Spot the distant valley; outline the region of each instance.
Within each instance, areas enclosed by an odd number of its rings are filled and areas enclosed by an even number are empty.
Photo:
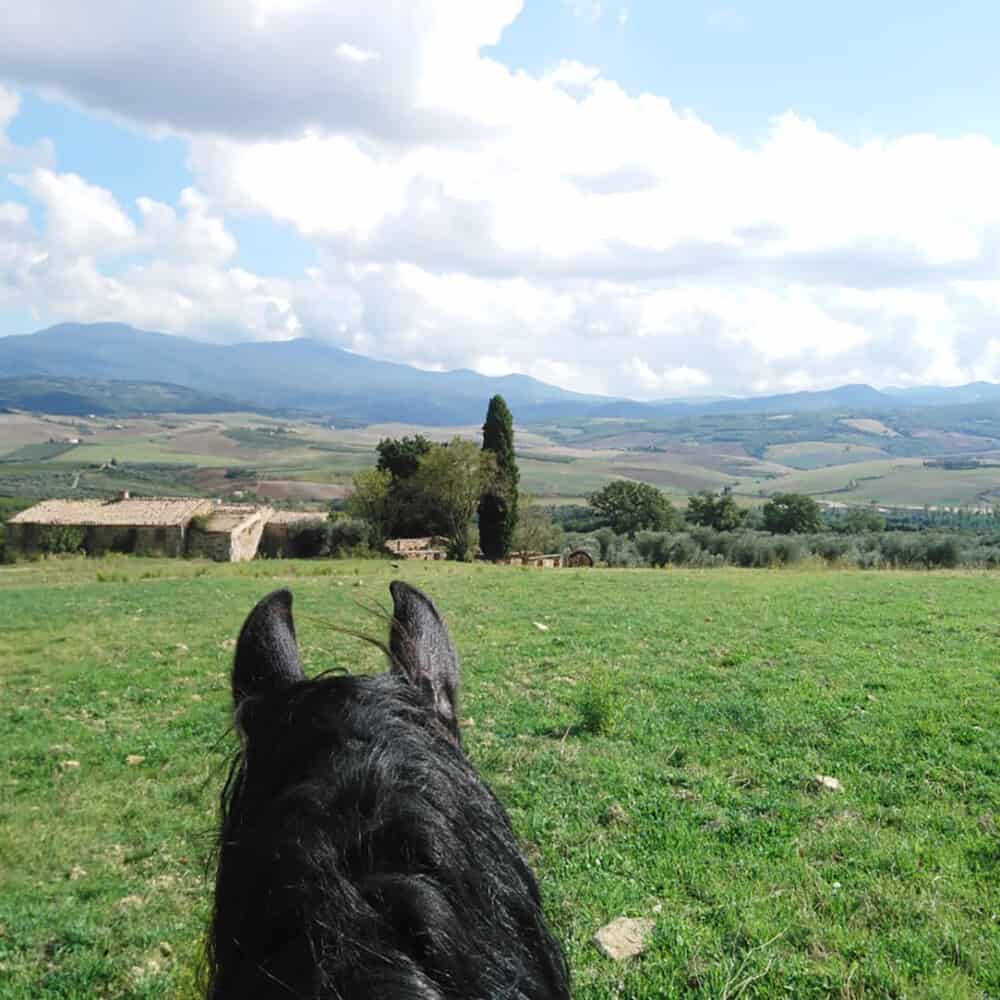
[[[0,495],[97,494],[128,486],[141,492],[259,492],[264,497],[322,503],[343,494],[354,472],[374,462],[374,446],[381,436],[420,432],[441,440],[458,433],[476,438],[490,395],[503,393],[516,417],[523,489],[551,503],[578,501],[614,477],[652,482],[679,501],[694,491],[728,489],[750,505],[778,491],[805,491],[828,503],[989,507],[1000,498],[1000,387],[991,383],[879,391],[865,384],[765,397],[642,402],[573,393],[524,376],[488,377],[471,371],[431,372],[363,357],[311,340],[215,345],[114,324],[66,324],[28,336],[0,338],[0,416]]]

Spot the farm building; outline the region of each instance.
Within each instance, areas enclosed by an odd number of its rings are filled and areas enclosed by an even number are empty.
[[[100,555],[109,552],[127,552],[143,555],[184,556],[187,526],[196,515],[212,510],[213,501],[188,498],[130,498],[125,494],[114,500],[91,499],[81,500],[46,500],[16,515],[7,522],[8,545],[16,552],[29,556],[53,550],[53,538],[61,534],[60,546],[65,550],[81,547],[91,555]]]
[[[84,551],[91,555],[119,552],[150,556],[201,557],[222,561],[244,561],[256,557],[262,535],[269,522],[279,516],[287,523],[290,514],[315,520],[317,515],[301,515],[297,512],[284,512],[280,515],[268,507],[245,504],[225,504],[205,498],[130,498],[126,492],[115,499],[47,500],[17,514],[7,522],[7,543],[12,552],[28,557],[51,551]]]
[[[533,554],[529,553],[507,557],[506,561],[509,565],[518,566],[527,566],[539,568],[561,568],[564,564],[563,556],[559,553],[551,554]]]
[[[388,540],[385,544],[386,549],[398,558],[432,561],[446,559],[446,540],[434,537],[422,537],[418,538],[401,538]]]

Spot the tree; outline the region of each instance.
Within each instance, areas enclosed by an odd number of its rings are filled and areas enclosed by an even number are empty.
[[[349,514],[366,522],[369,526],[371,543],[374,548],[380,548],[390,534],[398,513],[398,499],[393,489],[393,477],[387,469],[367,469],[356,474],[353,479],[354,490],[347,502],[346,507]],[[331,520],[335,519],[335,515],[331,514]]]
[[[390,475],[391,519],[384,527],[383,538],[398,536],[409,537],[441,534],[447,529],[438,513],[415,486],[414,481],[421,460],[434,446],[432,442],[418,433],[412,437],[386,438],[379,441],[376,450],[378,455],[377,470]]]
[[[563,540],[563,529],[553,523],[551,508],[531,503],[524,503],[521,507],[512,542],[512,550],[522,555],[551,553],[559,550]]]
[[[712,528],[717,531],[732,531],[740,526],[746,513],[738,508],[732,496],[728,494],[717,496],[708,491],[703,491],[689,498],[685,519],[692,523]]]
[[[886,518],[875,510],[853,507],[846,514],[842,523],[842,530],[849,534],[858,534],[868,532],[882,532],[886,530],[887,524]]]
[[[377,469],[381,471],[388,471],[395,480],[405,479],[415,475],[419,466],[420,458],[433,448],[432,442],[419,434],[412,437],[403,437],[398,439],[386,438],[380,440],[376,448],[378,456]]]
[[[473,443],[457,437],[446,445],[435,445],[421,457],[418,469],[412,480],[415,492],[436,509],[444,524],[449,543],[449,553],[453,558],[464,561],[470,556],[469,527],[481,496],[492,487],[495,471],[495,459],[492,453],[477,448]]]
[[[606,519],[615,532],[633,537],[639,530],[673,530],[677,525],[676,512],[661,491],[648,484],[627,480],[615,480],[589,497],[589,504]]]
[[[793,493],[776,494],[763,508],[763,522],[765,530],[776,534],[815,533],[823,529],[819,505],[809,496]]]
[[[495,464],[495,474],[492,488],[481,497],[478,510],[480,546],[485,557],[494,561],[502,559],[510,553],[518,520],[518,489],[519,477],[514,448],[514,434],[512,414],[502,396],[496,395],[491,398],[483,427],[483,451],[493,453]]]

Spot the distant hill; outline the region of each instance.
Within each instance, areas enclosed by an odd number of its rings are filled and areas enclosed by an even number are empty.
[[[24,410],[64,416],[78,416],[92,413],[101,416],[164,412],[181,413],[211,413],[249,409],[248,404],[184,387],[160,382],[153,383],[84,378],[69,378],[40,375],[0,378],[0,410]]]
[[[437,426],[480,422],[490,395],[503,393],[521,423],[567,420],[587,417],[643,420],[721,414],[788,414],[838,410],[877,415],[920,406],[941,406],[1000,401],[1000,385],[982,382],[953,388],[925,387],[880,391],[861,383],[828,390],[743,398],[714,398],[645,402],[574,393],[522,375],[488,377],[469,370],[434,372],[361,356],[312,339],[218,345],[141,330],[122,324],[80,324],[66,323],[30,335],[0,337],[0,389],[0,405],[60,413],[140,411],[212,412],[244,408],[298,415],[319,416],[341,423],[401,422]],[[23,380],[42,376],[50,381],[33,386]]]
[[[520,374],[493,378],[470,371],[432,372],[360,356],[311,339],[217,345],[137,329],[121,324],[63,324],[31,335],[0,338],[0,376],[38,376],[165,383],[186,387],[224,401],[223,408],[232,409],[231,400],[242,400],[257,409],[320,415],[354,422],[397,421],[430,425],[458,424],[482,421],[488,397],[501,392],[523,420],[534,408],[557,404],[583,408],[607,400],[566,391]]]

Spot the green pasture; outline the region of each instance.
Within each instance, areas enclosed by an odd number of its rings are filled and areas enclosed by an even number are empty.
[[[463,716],[467,752],[505,804],[538,874],[550,920],[568,949],[577,998],[905,998],[911,1000],[984,1000],[1000,996],[1000,580],[987,574],[754,571],[542,571],[477,565],[262,561],[237,566],[121,557],[97,562],[74,558],[0,567],[0,996],[4,998],[194,997],[209,906],[215,806],[235,740],[228,728],[228,677],[234,636],[252,603],[274,587],[292,587],[304,661],[311,672],[338,663],[359,672],[380,669],[377,651],[333,629],[338,626],[382,634],[373,606],[388,604],[387,584],[396,575],[427,589],[447,617],[464,663]],[[655,922],[646,954],[621,965],[603,958],[590,942],[596,929],[622,915]],[[815,776],[836,777],[842,790],[822,791]]]
[[[951,469],[924,466],[922,459],[887,459],[802,471],[767,481],[763,486],[769,492],[800,492],[856,504],[872,502],[904,506],[959,506],[993,502],[1000,497],[1000,466],[974,469]],[[744,481],[739,488],[744,491],[757,490],[757,485]]]
[[[884,451],[875,447],[839,442],[806,441],[792,444],[782,444],[769,447],[764,454],[768,460],[799,470],[808,470],[836,466],[848,466],[862,462],[877,461],[887,457]]]

